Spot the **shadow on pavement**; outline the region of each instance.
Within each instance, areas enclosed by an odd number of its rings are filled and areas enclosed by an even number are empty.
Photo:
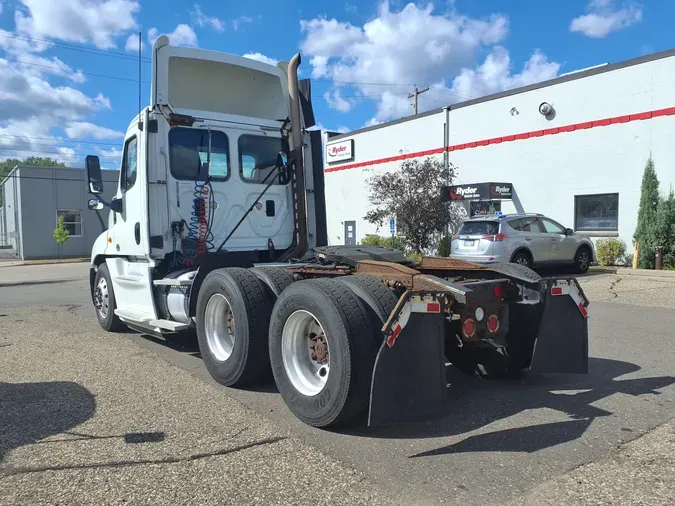
[[[524,411],[546,408],[565,413],[572,421],[517,428],[472,436],[456,444],[434,450],[415,457],[457,452],[478,451],[535,451],[580,438],[595,418],[614,414],[591,404],[617,393],[629,395],[660,394],[656,390],[672,385],[675,381],[674,376],[618,380],[614,378],[641,370],[638,365],[621,361],[596,358],[589,358],[589,375],[531,375],[519,380],[499,382],[488,381],[470,377],[450,368],[448,376],[451,384],[445,408],[439,417],[430,421],[370,428],[361,426],[344,429],[340,432],[362,437],[403,439],[410,438],[426,438],[462,435]]]
[[[24,445],[35,443],[47,437],[63,433],[92,418],[96,408],[95,398],[87,389],[76,383],[71,382],[11,383],[0,382],[0,463],[8,452]]]

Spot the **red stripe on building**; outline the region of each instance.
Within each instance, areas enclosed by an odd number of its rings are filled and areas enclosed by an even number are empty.
[[[675,107],[627,115],[567,125],[543,130],[539,130],[492,138],[461,144],[454,145],[447,148],[449,152],[490,145],[552,135],[579,130],[608,126],[617,124],[650,119],[658,117],[675,115]],[[407,159],[421,157],[443,153],[444,147],[411,153],[393,157],[389,157],[363,162],[342,165],[325,168],[326,173],[334,172]]]

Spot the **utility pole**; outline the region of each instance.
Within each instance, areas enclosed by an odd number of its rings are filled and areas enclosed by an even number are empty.
[[[429,87],[426,88],[422,90],[418,90],[417,86],[415,86],[414,91],[414,93],[410,94],[409,94],[408,98],[414,98],[414,102],[413,107],[414,111],[414,115],[417,115],[418,107],[418,96],[423,93],[427,91],[429,91]]]

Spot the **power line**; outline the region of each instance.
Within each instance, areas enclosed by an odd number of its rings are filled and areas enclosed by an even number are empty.
[[[0,151],[4,151],[17,152],[24,153],[49,155],[58,156],[69,158],[73,158],[86,155],[82,153],[65,153],[57,151],[46,151],[27,149],[1,148],[0,147]],[[119,160],[122,156],[104,155],[100,155],[99,158],[104,158],[114,160]]]
[[[96,77],[106,78],[136,83],[139,81],[136,79],[126,78],[117,76],[113,76],[82,71],[81,70],[75,71],[71,69],[64,69],[60,67],[38,64],[5,57],[4,56],[0,58],[7,61],[12,61],[20,64],[44,68],[56,70],[63,72],[67,72],[69,70],[85,75]],[[149,84],[151,81],[142,81],[143,84]]]
[[[61,42],[56,42],[43,39],[34,38],[22,35],[14,34],[0,34],[0,37],[2,37],[46,44],[52,47],[56,47],[83,52],[124,59],[136,62],[138,58],[136,56],[115,51],[99,50],[80,45]],[[146,62],[151,62],[150,58],[145,57],[141,59]]]
[[[55,141],[53,142],[62,143],[66,142],[73,143],[77,143],[98,145],[121,146],[121,140],[119,143],[107,142],[89,141],[73,139],[58,139],[47,137],[36,137],[20,135],[8,134],[0,134],[0,136],[5,137],[14,137],[23,139],[46,140]],[[49,143],[44,145],[50,145]],[[38,143],[35,144],[38,145]]]
[[[51,177],[28,176],[12,174],[0,179],[0,183],[6,179],[19,179],[38,180],[61,181],[68,181],[80,183],[86,183],[86,180],[82,179]],[[75,167],[58,167],[54,168],[50,167],[32,167],[30,168],[53,169],[59,170],[64,169],[72,169]],[[120,170],[118,169],[106,169],[101,167],[102,171],[106,171]],[[106,182],[113,183],[113,181],[108,181]]]

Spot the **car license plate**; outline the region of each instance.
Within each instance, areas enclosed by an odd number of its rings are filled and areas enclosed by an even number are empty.
[[[474,240],[464,240],[464,246],[473,246],[474,244]]]

